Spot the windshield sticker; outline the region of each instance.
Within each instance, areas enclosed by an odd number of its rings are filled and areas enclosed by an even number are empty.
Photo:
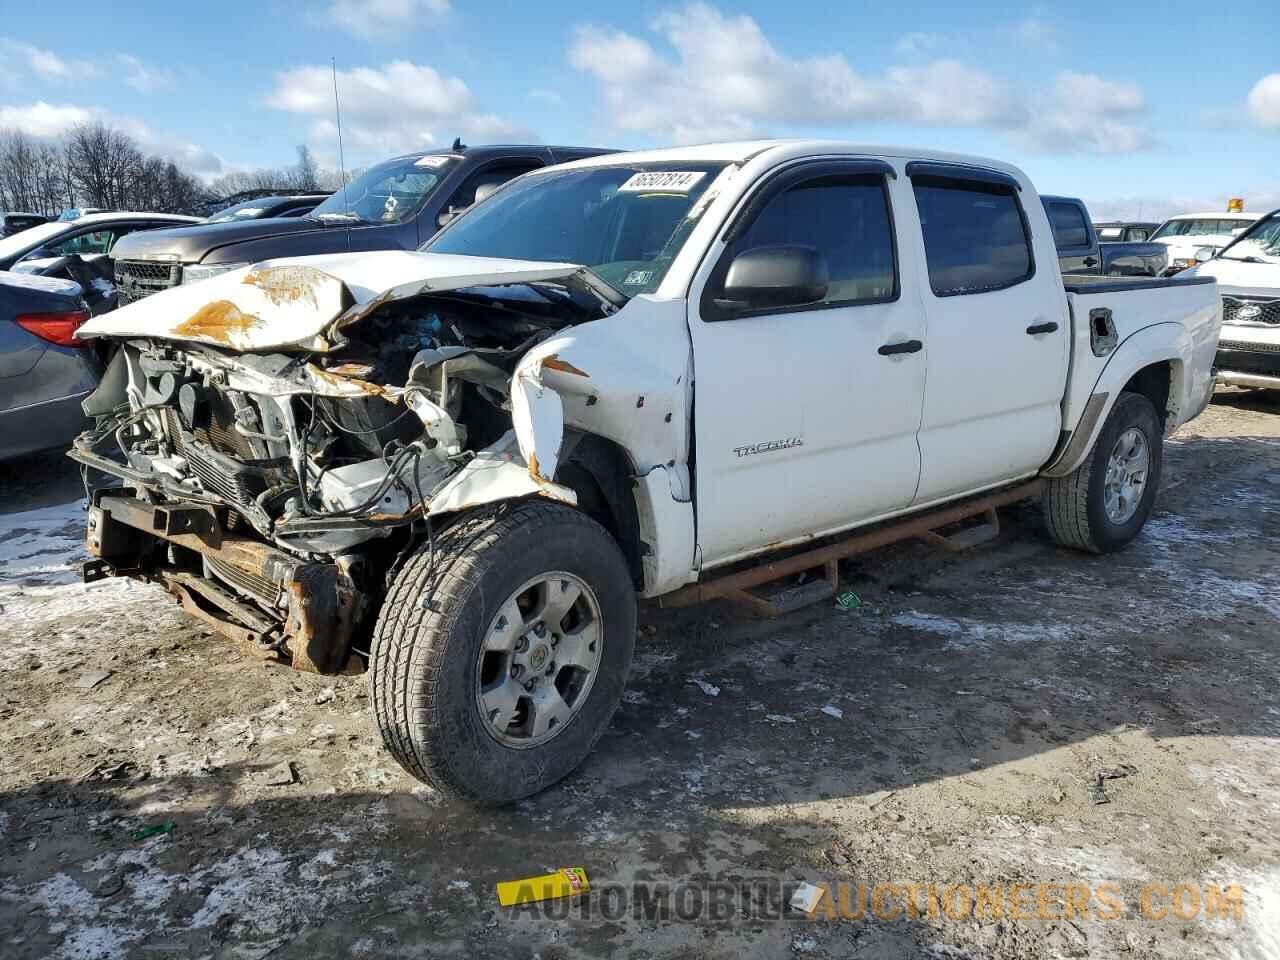
[[[652,171],[636,173],[618,187],[618,192],[655,193],[689,193],[698,182],[705,177],[705,172]]]
[[[633,270],[626,275],[623,281],[623,285],[644,285],[649,283],[653,276],[654,271],[650,270]]]
[[[440,168],[447,164],[451,158],[446,156],[431,155],[422,157],[415,162],[415,166],[436,169]]]

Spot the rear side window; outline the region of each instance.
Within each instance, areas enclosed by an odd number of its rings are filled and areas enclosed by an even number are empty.
[[[919,176],[913,178],[913,186],[921,221],[931,288],[936,296],[974,294],[1002,289],[1030,279],[1034,272],[1034,263],[1024,217],[1014,189],[1004,185]]]
[[[1088,230],[1081,210],[1077,205],[1061,202],[1051,202],[1046,204],[1046,208],[1052,228],[1056,247],[1060,249],[1087,246],[1089,242]]]
[[[822,304],[877,302],[892,299],[897,295],[894,242],[887,196],[883,176],[858,174],[828,176],[805,181],[788,188],[767,202],[747,229],[734,242],[729,258],[759,246],[802,245],[816,248],[827,260],[830,287]]]

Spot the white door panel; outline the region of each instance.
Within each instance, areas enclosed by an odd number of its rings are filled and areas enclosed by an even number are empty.
[[[713,565],[765,545],[805,537],[817,531],[908,506],[915,491],[920,461],[915,433],[919,423],[924,364],[920,353],[885,358],[876,352],[881,344],[922,338],[919,308],[902,302],[841,308],[710,323],[693,318],[699,540],[705,565]]]
[[[690,299],[690,325],[695,357],[695,416],[698,541],[705,569],[782,542],[792,541],[909,506],[919,478],[920,455],[916,439],[924,387],[924,352],[881,356],[880,346],[924,339],[924,315],[918,295],[917,257],[913,248],[897,251],[898,294],[892,300],[892,237],[888,231],[869,233],[857,202],[844,214],[839,194],[828,204],[814,202],[816,194],[805,194],[812,206],[780,217],[772,199],[754,214],[766,244],[806,242],[821,249],[825,241],[831,265],[830,297],[876,298],[876,302],[839,303],[711,321],[701,314],[703,287],[715,284],[712,267],[721,261],[722,244],[697,278]],[[869,269],[881,279],[868,280],[868,236],[881,241],[886,255]],[[737,239],[729,255],[755,247],[753,234]],[[902,183],[890,180],[886,189],[893,205],[899,205]],[[814,187],[799,179],[773,196]],[[851,238],[840,231],[847,221],[855,250],[839,248]],[[876,180],[878,197],[885,181]]]

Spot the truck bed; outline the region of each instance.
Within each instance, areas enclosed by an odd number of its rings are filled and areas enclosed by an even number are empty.
[[[1211,369],[1217,344],[1221,306],[1215,281],[1208,277],[1128,278],[1073,275],[1063,277],[1071,319],[1071,373],[1064,402],[1063,421],[1068,428],[1078,423],[1109,362],[1119,350],[1132,350],[1145,330],[1159,325],[1180,324],[1184,330],[1178,336],[1185,346],[1185,369],[1176,377],[1169,400],[1168,423],[1170,430],[1199,413],[1212,389]]]

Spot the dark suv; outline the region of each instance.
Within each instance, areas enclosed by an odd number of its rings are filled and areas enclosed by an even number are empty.
[[[115,279],[121,306],[157,291],[267,259],[339,252],[382,250],[413,250],[428,239],[450,218],[510,179],[541,167],[610,152],[606,149],[533,145],[465,147],[457,143],[449,150],[409,154],[376,164],[303,217],[259,219],[154,231],[122,238],[114,247]]]

